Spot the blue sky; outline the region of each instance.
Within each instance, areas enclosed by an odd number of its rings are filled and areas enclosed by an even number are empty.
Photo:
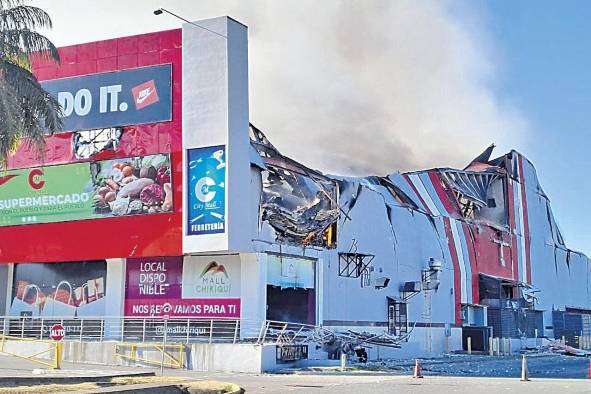
[[[591,186],[589,182],[591,135],[590,109],[591,99],[591,2],[587,1],[481,1],[478,5],[486,16],[490,33],[503,60],[502,71],[497,93],[518,105],[530,123],[531,133],[526,144],[521,150],[535,165],[543,188],[552,201],[554,213],[563,232],[568,246],[591,255],[591,234],[589,230]]]

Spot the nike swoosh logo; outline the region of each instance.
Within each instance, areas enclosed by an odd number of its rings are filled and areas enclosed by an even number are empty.
[[[147,88],[139,92],[137,100],[137,104],[141,104],[148,98],[152,95],[155,90],[151,88]]]
[[[0,178],[0,186],[6,183],[10,180],[19,175],[9,175],[1,177]]]

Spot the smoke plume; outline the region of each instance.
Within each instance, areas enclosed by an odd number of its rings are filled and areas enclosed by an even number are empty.
[[[527,134],[527,123],[517,108],[499,98],[495,91],[500,72],[498,53],[488,34],[486,16],[469,3],[439,1],[387,0],[341,1],[286,0],[178,1],[153,0],[121,2],[102,0],[98,9],[89,10],[89,2],[84,2],[86,12],[101,13],[113,6],[108,18],[117,35],[155,30],[151,9],[164,6],[192,20],[227,14],[249,26],[251,119],[283,153],[311,167],[327,172],[347,174],[384,173],[438,166],[462,167],[493,141],[502,149],[519,148]],[[72,9],[72,4],[64,0],[38,3],[50,12],[57,2]],[[178,26],[178,21],[163,15],[170,25],[157,28]],[[147,18],[129,18],[130,14],[138,15],[141,11]],[[85,24],[81,30],[89,30],[88,19],[81,17]],[[70,19],[66,23],[79,23]]]

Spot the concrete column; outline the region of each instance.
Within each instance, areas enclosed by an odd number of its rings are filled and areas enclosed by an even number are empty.
[[[121,325],[121,318],[124,313],[125,285],[126,260],[121,258],[107,259],[106,295],[107,299],[105,310],[105,316],[111,318],[105,319],[104,328],[104,336],[108,339],[120,339]]]
[[[322,325],[323,319],[324,304],[323,306],[324,298],[323,292],[324,290],[323,286],[324,282],[323,280],[324,270],[324,263],[322,258],[319,258],[315,263],[315,272],[316,276],[315,280],[316,302],[316,325]]]
[[[240,254],[241,268],[241,318],[253,322],[262,322],[266,317],[266,291],[267,255],[264,253],[244,253]]]
[[[0,310],[5,311],[4,315],[8,315],[12,301],[12,291],[14,275],[14,264],[2,264],[0,267],[0,289],[4,288],[5,290],[4,294],[0,295]]]
[[[252,251],[250,227],[250,159],[248,81],[248,52],[247,27],[227,16],[183,24],[182,65],[182,97],[183,171],[185,175],[183,182],[183,250],[185,254],[220,251],[243,252]],[[188,235],[188,195],[196,192],[188,188],[187,150],[214,146],[224,146],[226,167],[224,191],[225,228],[223,232]]]
[[[124,312],[125,286],[126,260],[121,258],[115,259],[107,259],[107,264],[106,293],[108,301],[105,310],[105,316],[123,316]]]

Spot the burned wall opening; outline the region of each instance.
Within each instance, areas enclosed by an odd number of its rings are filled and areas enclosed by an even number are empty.
[[[524,285],[517,282],[501,278],[492,277],[480,274],[479,281],[480,304],[487,306],[487,317],[488,325],[492,327],[494,337],[506,337],[517,338],[525,336],[530,337],[534,337],[536,333],[543,333],[543,311],[535,309],[533,300]]]

